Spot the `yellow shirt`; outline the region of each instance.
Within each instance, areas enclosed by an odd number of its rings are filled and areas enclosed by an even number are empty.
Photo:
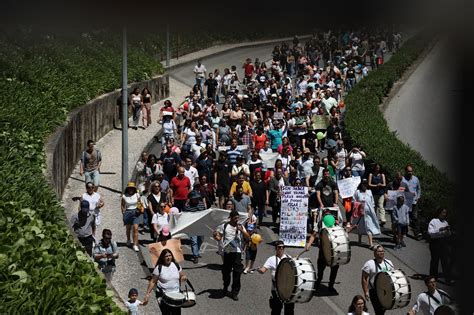
[[[242,185],[243,191],[243,193],[249,196],[252,196],[252,190],[250,185],[248,181],[244,181]],[[234,192],[235,193],[237,185],[237,182],[234,182],[231,187],[230,192],[230,196],[233,196]]]

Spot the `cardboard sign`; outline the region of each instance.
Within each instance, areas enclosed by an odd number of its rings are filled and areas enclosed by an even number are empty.
[[[313,115],[311,119],[311,123],[314,130],[326,130],[330,123],[329,116],[325,115]]]
[[[162,242],[153,243],[148,245],[148,249],[150,253],[153,266],[153,268],[156,264],[161,253],[163,249],[167,248],[168,249],[172,252],[176,262],[180,262],[184,261],[184,258],[180,239],[170,239],[166,241],[166,242],[164,246]]]

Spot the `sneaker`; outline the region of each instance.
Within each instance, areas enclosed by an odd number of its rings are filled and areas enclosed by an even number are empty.
[[[406,247],[406,243],[403,241],[402,240],[400,244],[402,247]]]
[[[131,247],[132,245],[131,241],[129,240],[127,240],[127,247]]]
[[[133,245],[133,249],[135,252],[139,252],[140,250],[138,246],[137,245]]]
[[[252,274],[254,273],[254,270],[250,270],[249,273]]]
[[[243,272],[243,274],[247,274],[249,272],[245,269]]]
[[[230,293],[227,288],[223,288],[222,292],[222,296],[225,297],[226,296],[230,296]]]
[[[197,264],[199,260],[198,261],[198,256],[195,256],[193,259],[193,263],[196,264]]]
[[[394,248],[394,250],[399,250],[403,247],[402,246],[401,244],[397,244]]]

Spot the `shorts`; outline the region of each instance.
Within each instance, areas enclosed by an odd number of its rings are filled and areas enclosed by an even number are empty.
[[[125,225],[129,225],[140,224],[141,214],[139,214],[137,209],[128,209],[124,212],[123,217],[124,226]]]
[[[397,233],[399,233],[403,235],[406,235],[408,231],[408,226],[406,225],[400,224],[396,224]]]
[[[248,260],[255,261],[257,253],[257,249],[254,250],[249,247],[248,247],[246,251],[246,260]]]

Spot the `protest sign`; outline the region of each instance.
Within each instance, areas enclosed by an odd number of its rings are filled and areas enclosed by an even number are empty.
[[[330,123],[329,116],[325,115],[313,115],[311,121],[312,126],[314,130],[325,129],[329,126]]]
[[[264,165],[268,168],[273,168],[277,159],[278,155],[278,153],[261,153],[259,154]]]
[[[276,120],[283,120],[284,118],[284,113],[282,112],[274,112],[273,118]]]
[[[397,203],[397,197],[401,195],[403,195],[405,199],[404,204],[411,208],[413,203],[414,197],[413,193],[407,191],[393,190],[388,190],[384,208],[388,210],[391,210]]]
[[[346,198],[353,197],[354,193],[356,192],[357,188],[361,181],[361,180],[360,176],[353,176],[355,177],[351,177],[343,179],[338,180],[337,184],[338,186],[339,194],[341,198]]]
[[[153,268],[155,266],[158,259],[163,249],[169,249],[172,253],[177,263],[178,262],[184,261],[184,258],[181,245],[181,240],[179,239],[169,239],[169,240],[162,242],[153,243],[148,245],[148,249],[150,253]]]
[[[282,189],[280,223],[280,238],[284,241],[285,245],[289,246],[304,247],[306,243],[307,227],[308,197],[308,188],[301,186],[284,186]]]

